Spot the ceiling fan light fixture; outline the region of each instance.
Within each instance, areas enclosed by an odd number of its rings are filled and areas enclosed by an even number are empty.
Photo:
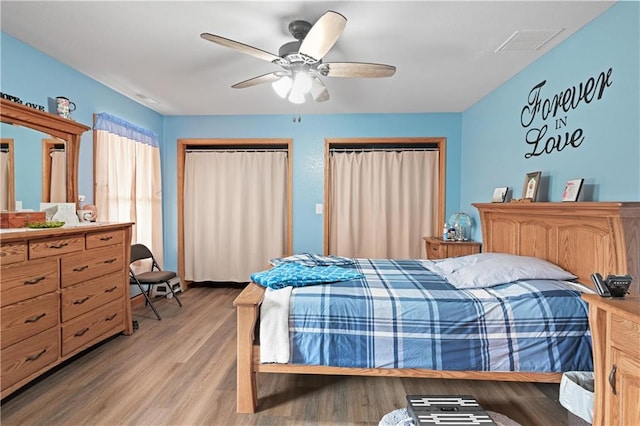
[[[303,95],[308,93],[311,89],[312,85],[312,79],[307,71],[299,71],[294,73],[292,91],[299,93]]]
[[[302,93],[296,92],[292,90],[288,98],[289,102],[293,103],[294,104],[303,104],[305,101],[305,95]]]
[[[293,82],[290,76],[285,75],[280,78],[272,83],[272,86],[277,95],[284,99],[288,96],[290,92],[293,85]]]

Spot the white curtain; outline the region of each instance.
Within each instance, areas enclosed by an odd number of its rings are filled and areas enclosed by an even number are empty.
[[[433,235],[438,231],[437,221],[439,176],[439,153],[435,151],[406,151],[332,152],[330,156],[330,202],[329,253],[349,257],[411,259],[424,257],[423,237]]]
[[[253,272],[264,270],[270,258],[281,256],[286,252],[287,228],[287,152],[246,152],[236,151],[232,152],[186,152],[184,171],[184,239],[185,279],[198,282],[209,281],[248,282]]]
[[[50,153],[51,158],[50,195],[49,200],[53,203],[63,203],[67,201],[66,186],[66,152],[59,150],[52,150]]]
[[[131,244],[141,243],[150,248],[159,264],[163,266],[162,211],[162,190],[160,153],[156,134],[107,114],[96,114],[96,140],[94,145],[96,190],[95,197],[98,221],[119,222],[134,222]]]
[[[0,210],[4,211],[8,211],[9,201],[9,152],[0,152]]]

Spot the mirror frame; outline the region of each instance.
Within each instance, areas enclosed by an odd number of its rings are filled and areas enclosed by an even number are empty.
[[[0,121],[14,125],[18,125],[36,130],[48,135],[59,138],[65,141],[66,145],[67,159],[67,202],[73,202],[78,206],[78,172],[79,152],[82,133],[90,129],[90,127],[65,118],[29,107],[1,98],[0,99]],[[19,143],[14,140],[14,144]]]

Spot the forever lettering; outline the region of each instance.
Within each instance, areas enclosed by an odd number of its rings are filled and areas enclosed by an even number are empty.
[[[581,145],[585,138],[583,130],[579,128],[571,132],[567,131],[554,135],[547,136],[548,127],[546,123],[539,127],[529,128],[538,118],[543,121],[557,118],[557,122],[566,125],[566,117],[558,117],[558,114],[564,114],[576,109],[583,103],[588,104],[595,100],[601,100],[606,89],[612,85],[612,67],[605,72],[601,72],[598,76],[593,76],[576,86],[575,85],[559,92],[551,97],[543,98],[542,91],[548,81],[544,80],[533,86],[527,97],[527,101],[521,111],[520,121],[523,128],[528,128],[525,138],[526,143],[532,147],[531,151],[525,154],[525,158],[529,158],[543,154],[550,154],[554,151],[561,151],[568,146],[576,148]],[[556,124],[556,129],[563,126]]]

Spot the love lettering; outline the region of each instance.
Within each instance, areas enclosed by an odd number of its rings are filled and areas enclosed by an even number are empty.
[[[546,79],[535,85],[528,94],[527,102],[522,109],[520,119],[522,127],[530,129],[526,132],[525,141],[531,147],[531,151],[525,154],[525,158],[558,152],[569,146],[576,148],[581,145],[584,140],[584,131],[580,128],[570,131],[559,132],[549,131],[548,125],[544,124],[538,127],[531,127],[537,117],[544,121],[551,119],[556,119],[555,131],[566,125],[566,116],[558,117],[558,114],[567,113],[577,108],[582,104],[587,104],[602,99],[606,89],[612,85],[612,67],[605,72],[601,72],[598,76],[591,77],[577,86],[573,86],[561,91],[550,98],[543,98],[542,90],[546,83]]]

